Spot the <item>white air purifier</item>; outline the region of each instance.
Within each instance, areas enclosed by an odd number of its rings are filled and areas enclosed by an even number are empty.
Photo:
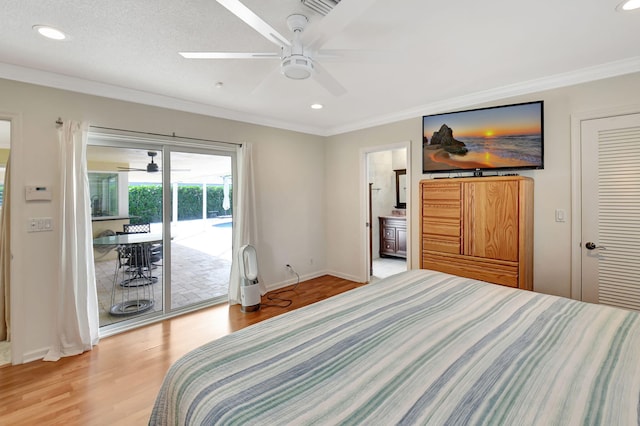
[[[241,247],[238,253],[239,259],[239,265],[241,281],[240,292],[241,290],[241,310],[244,312],[252,312],[260,310],[261,297],[258,279],[258,271],[257,256],[255,248],[249,244]]]

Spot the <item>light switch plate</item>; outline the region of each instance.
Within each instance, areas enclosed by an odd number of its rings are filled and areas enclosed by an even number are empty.
[[[27,232],[36,232],[53,231],[53,222],[51,217],[42,217],[40,218],[29,218],[27,221]]]

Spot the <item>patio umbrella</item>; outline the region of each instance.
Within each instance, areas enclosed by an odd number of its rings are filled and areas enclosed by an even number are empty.
[[[230,178],[229,176],[225,176],[223,182],[223,204],[222,206],[225,211],[229,210],[230,206],[229,187],[230,182]]]

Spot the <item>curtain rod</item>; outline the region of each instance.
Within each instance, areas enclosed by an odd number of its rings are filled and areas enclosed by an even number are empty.
[[[127,132],[137,134],[152,136],[156,136],[176,138],[193,141],[209,142],[221,144],[225,144],[238,146],[242,147],[241,143],[228,142],[206,139],[181,136],[176,135],[174,131],[172,134],[166,134],[147,132],[134,131],[130,130],[111,128],[107,127],[95,126],[92,125],[89,127],[97,129],[123,132]],[[54,122],[59,126],[64,125],[62,120],[60,117]]]

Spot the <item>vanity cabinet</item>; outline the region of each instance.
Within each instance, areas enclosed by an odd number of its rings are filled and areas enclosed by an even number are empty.
[[[435,270],[461,276],[529,290],[533,290],[533,182],[531,178],[515,176],[498,177],[437,179],[421,181],[422,208],[421,213],[421,268]]]
[[[395,257],[406,258],[406,218],[401,216],[379,216],[380,242],[380,249],[379,251],[380,257],[385,257],[390,256]]]

